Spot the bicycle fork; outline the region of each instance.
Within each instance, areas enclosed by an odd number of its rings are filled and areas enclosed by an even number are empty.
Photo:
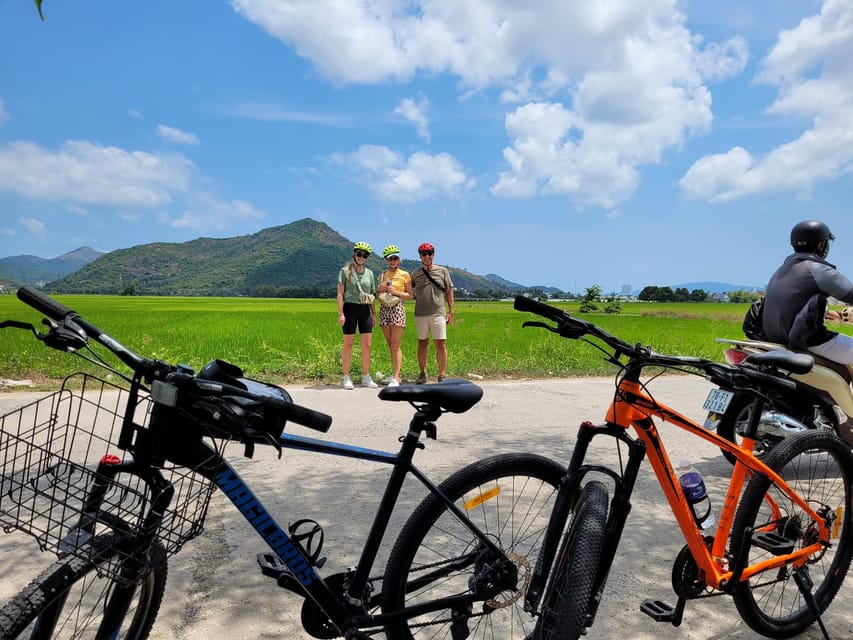
[[[565,526],[585,476],[592,472],[605,475],[613,481],[614,492],[610,505],[606,528],[605,542],[598,565],[585,625],[588,629],[593,624],[611,566],[616,554],[631,506],[630,500],[641,464],[646,454],[646,445],[641,440],[631,437],[623,427],[610,423],[599,426],[587,421],[581,424],[570,462],[560,487],[538,559],[532,574],[525,607],[530,612],[536,611],[548,585],[547,581],[557,554],[557,547],[562,537]],[[625,444],[628,450],[628,458],[624,468],[617,472],[605,466],[584,463],[592,439],[600,435],[610,436]]]

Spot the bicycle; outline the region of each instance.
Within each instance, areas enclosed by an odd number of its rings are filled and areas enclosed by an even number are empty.
[[[565,469],[543,456],[521,453],[499,454],[466,466],[436,486],[412,463],[414,453],[437,435],[436,421],[446,412],[463,413],[479,402],[483,389],[465,380],[384,388],[378,395],[384,401],[409,402],[415,410],[397,454],[283,432],[288,420],[325,433],[331,425],[330,416],[295,404],[284,389],[245,377],[240,367],[215,359],[196,374],[190,367],[140,356],[78,314],[32,287],[23,287],[17,297],[47,317],[45,334],[26,322],[5,321],[0,326],[29,330],[48,347],[73,353],[111,372],[117,383],[86,374],[71,375],[60,390],[0,418],[0,524],[6,532],[17,529],[34,537],[42,550],[52,551],[58,559],[0,609],[0,638],[147,638],[154,623],[165,593],[168,559],[202,531],[212,493],[220,489],[270,548],[256,557],[261,571],[280,587],[303,596],[302,625],[313,637],[364,639],[383,631],[392,639],[408,639],[422,632],[450,637],[528,638],[541,612],[527,608],[524,595]],[[391,466],[390,476],[355,568],[322,577],[324,532],[317,522],[301,518],[284,529],[224,456],[228,443],[242,444],[245,457],[252,457],[258,444],[276,449],[279,459],[284,449],[364,460]],[[412,474],[429,492],[405,523],[392,547],[382,577],[371,574],[403,483]],[[132,372],[128,375],[104,358],[111,353]]]
[[[583,341],[599,349],[618,370],[615,393],[602,426],[583,421],[542,548],[543,557],[554,557],[553,571],[547,562],[535,566],[528,588],[528,607],[545,601],[536,629],[541,638],[575,639],[593,623],[631,506],[630,500],[641,462],[646,455],[686,543],[673,562],[672,586],[678,600],[674,606],[654,598],[642,602],[640,610],[655,620],[680,626],[687,600],[729,594],[744,622],[759,634],[776,638],[792,637],[817,621],[824,636],[829,637],[821,617],[842,585],[851,561],[851,483],[853,479],[853,456],[848,446],[831,431],[811,430],[786,439],[761,459],[753,455],[759,419],[770,394],[797,388],[788,375],[805,373],[814,365],[810,355],[780,351],[751,355],[739,365],[722,364],[698,358],[657,354],[649,347],[629,344],[592,323],[574,317],[560,309],[522,296],[515,298],[515,309],[540,315],[551,322],[525,321],[522,326],[545,328],[565,338]],[[683,493],[654,419],[659,419],[713,444],[736,460],[715,531],[703,530]],[[701,375],[722,388],[710,392],[717,404],[732,397],[732,390],[752,394],[754,406],[740,444],[733,443],[656,400],[647,385],[667,369]],[[619,467],[585,462],[592,439],[605,435],[615,440]]]

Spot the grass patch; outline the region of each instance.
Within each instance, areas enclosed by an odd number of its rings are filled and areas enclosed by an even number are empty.
[[[241,366],[248,375],[283,383],[297,381],[337,382],[340,375],[341,330],[337,323],[336,301],[328,299],[281,299],[90,296],[57,296],[58,300],[144,356],[188,364],[197,370],[210,360],[220,358]],[[449,374],[459,376],[475,374],[488,378],[608,375],[614,371],[597,350],[540,330],[520,328],[523,321],[535,317],[512,310],[512,302],[459,302],[455,303],[456,315],[448,334]],[[741,337],[740,324],[748,305],[727,303],[624,303],[622,314],[578,314],[579,303],[559,303],[562,308],[599,325],[628,342],[640,342],[660,352],[720,359],[723,351],[715,337]],[[0,334],[0,378],[57,380],[80,369],[98,371],[80,360],[46,348],[26,332],[7,329]],[[408,323],[403,342],[403,376],[412,379],[417,375],[416,340],[412,305],[408,306]],[[0,296],[0,318],[27,321],[39,325],[42,317],[12,296]],[[389,351],[378,326],[373,333],[372,372],[391,372]],[[357,339],[353,363],[359,363],[359,348]],[[430,353],[430,366],[434,370],[434,354]]]

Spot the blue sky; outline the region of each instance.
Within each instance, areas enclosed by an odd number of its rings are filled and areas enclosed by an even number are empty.
[[[761,286],[788,251],[789,228],[800,219],[822,218],[838,237],[829,258],[852,275],[853,233],[853,0],[622,1],[530,0],[149,0],[138,2],[44,0],[44,23],[30,1],[0,0],[0,256],[30,254],[51,258],[85,245],[104,251],[153,242],[242,235],[305,217],[321,220],[351,240],[401,245],[405,257],[414,258],[421,241],[437,245],[437,262],[574,292],[597,283],[606,290],[705,281]]]

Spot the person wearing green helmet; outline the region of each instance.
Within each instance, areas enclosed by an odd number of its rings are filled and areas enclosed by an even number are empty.
[[[383,254],[387,264],[387,269],[381,274],[377,287],[377,295],[381,304],[379,312],[379,325],[389,347],[393,372],[381,382],[390,386],[399,386],[401,380],[402,352],[401,345],[403,333],[406,326],[406,313],[404,301],[413,299],[412,281],[409,273],[400,268],[400,248],[394,244],[384,247]]]
[[[376,288],[373,272],[364,265],[372,252],[369,244],[359,241],[354,244],[352,260],[340,270],[337,285],[338,322],[343,331],[342,367],[343,373],[343,388],[349,390],[354,389],[350,374],[351,362],[356,330],[360,333],[361,352],[362,386],[369,388],[377,387],[370,374],[372,329],[375,315],[374,303]]]

